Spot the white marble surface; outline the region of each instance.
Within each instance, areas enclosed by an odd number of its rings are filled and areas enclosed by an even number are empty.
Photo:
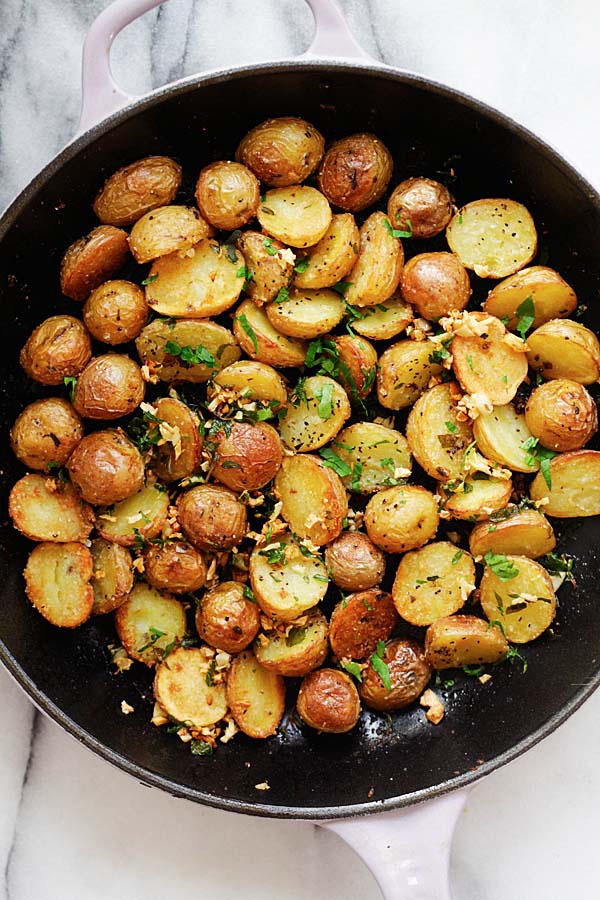
[[[0,730],[0,873],[0,900],[163,900],[193,890],[212,898],[318,898],[375,900],[380,895],[371,874],[338,838],[306,824],[253,820],[199,807],[147,789],[90,754],[37,713],[1,670],[2,726]],[[600,187],[600,105],[600,65],[597,54],[600,6],[593,0],[506,0],[498,5],[473,0],[402,2],[398,0],[341,0],[356,35],[374,55],[463,89],[509,113],[552,142]],[[596,695],[560,730],[528,754],[480,783],[472,792],[458,826],[452,857],[454,900],[593,900],[600,895],[600,859],[597,852],[600,780],[600,695]],[[79,59],[84,32],[106,0],[0,0],[0,209],[70,137],[77,119],[79,96]],[[114,54],[114,71],[125,87],[137,92],[207,67],[289,55],[308,46],[312,18],[300,0],[173,0],[159,12],[150,13],[118,39]]]

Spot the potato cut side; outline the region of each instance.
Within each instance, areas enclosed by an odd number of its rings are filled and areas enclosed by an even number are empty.
[[[291,291],[288,298],[270,303],[265,308],[269,319],[274,327],[283,334],[293,337],[311,339],[327,333],[338,325],[344,316],[345,308],[341,297],[337,292],[326,289],[312,290],[304,289]]]
[[[332,651],[338,659],[348,658],[361,660],[365,659],[375,651],[379,641],[387,641],[398,622],[398,617],[391,594],[377,589],[371,589],[350,595],[336,605],[331,617],[329,631],[329,639]]]
[[[331,449],[352,472],[343,476],[343,483],[347,489],[363,494],[367,494],[396,485],[411,475],[412,461],[407,439],[398,431],[376,423],[359,422],[342,430],[334,441]]]
[[[361,309],[361,316],[351,324],[355,331],[363,336],[372,340],[388,340],[403,332],[414,319],[414,312],[411,306],[403,300],[399,292],[396,292],[383,303]]]
[[[241,303],[236,312],[233,329],[236,340],[244,352],[253,359],[278,367],[298,367],[303,365],[306,356],[307,344],[299,339],[289,337],[278,332],[269,319],[265,311],[249,299]]]
[[[115,616],[116,629],[120,640],[130,657],[151,666],[161,661],[165,651],[183,638],[186,628],[185,609],[177,599],[140,582],[135,585],[128,598],[116,611]]]
[[[509,403],[514,397],[518,388],[527,375],[528,366],[524,343],[514,344],[519,340],[511,335],[487,334],[487,335],[467,337],[459,335],[455,335],[451,345],[454,372],[464,391],[471,395],[484,395],[493,406],[501,406]]]
[[[9,513],[15,528],[31,540],[54,542],[63,542],[84,541],[89,535],[93,527],[94,519],[91,507],[84,503],[70,483],[39,474],[28,474],[19,480],[12,488],[9,498]]]
[[[340,534],[348,509],[348,498],[340,477],[319,458],[309,455],[285,456],[274,482],[275,493],[282,503],[281,514],[293,532],[303,538],[308,539],[316,546],[327,544]]]
[[[576,321],[555,319],[544,324],[527,337],[528,357],[529,366],[538,371],[545,380],[566,378],[584,385],[592,384],[600,379],[600,343],[596,335],[582,324]]]
[[[501,406],[497,406],[489,413],[480,415],[473,423],[473,433],[478,446],[482,453],[491,460],[514,471],[529,473],[537,471],[540,463],[531,455],[531,450],[527,450],[522,447],[532,436],[526,423],[524,414],[517,413],[512,403]],[[532,463],[527,462],[532,459]]]
[[[250,299],[260,306],[274,299],[282,289],[287,289],[294,272],[295,253],[280,242],[255,231],[242,231],[237,239],[236,246],[241,252],[246,264],[244,275],[244,291]]]
[[[137,262],[142,264],[163,256],[187,250],[207,238],[213,236],[214,232],[212,228],[200,215],[196,209],[179,205],[168,205],[153,210],[145,214],[134,224],[129,237],[129,247]]]
[[[133,586],[134,576],[130,551],[118,544],[109,542],[100,537],[93,541],[90,548],[93,561],[93,568],[92,585],[94,598],[92,614],[97,615],[109,613],[118,608],[126,599]]]
[[[296,273],[294,277],[294,283],[297,288],[314,290],[329,287],[344,279],[355,264],[358,255],[359,231],[353,215],[348,213],[334,215],[324,237],[296,265]]]
[[[537,234],[534,222],[529,212],[522,204],[510,199],[482,199],[470,203],[458,210],[447,227],[446,235],[449,246],[466,268],[474,270],[479,277],[503,278],[520,270],[532,260],[537,250]]]
[[[365,510],[365,524],[368,535],[372,542],[382,549],[390,553],[400,553],[420,547],[435,536],[439,523],[438,504],[432,493],[421,486],[408,485],[388,488],[377,492],[370,499]]]
[[[399,564],[392,590],[395,606],[400,616],[413,625],[425,626],[456,612],[464,605],[475,588],[475,567],[470,554],[449,542],[436,542],[403,556]]]
[[[168,483],[188,477],[196,471],[202,460],[203,438],[200,431],[200,419],[185,403],[170,397],[163,397],[156,402],[154,415],[161,421],[155,423],[158,441],[153,462],[153,469],[161,480]]]
[[[285,684],[281,675],[262,666],[251,651],[245,650],[234,659],[227,679],[227,700],[234,718],[241,731],[253,738],[266,738],[276,733],[285,709]]]
[[[557,544],[552,526],[541,512],[535,509],[515,509],[506,508],[508,516],[504,518],[492,518],[475,526],[469,537],[469,549],[474,556],[484,556],[488,551],[497,554],[520,555],[535,559],[551,552]]]
[[[425,637],[425,651],[428,662],[436,670],[496,663],[508,653],[509,645],[500,628],[475,616],[467,615],[455,615],[439,619],[428,627]]]
[[[550,577],[545,569],[536,561],[520,556],[507,556],[502,558],[499,566],[486,565],[480,586],[480,600],[484,613],[491,622],[499,622],[508,641],[520,644],[534,640],[548,628],[554,619],[556,610],[556,598]]]
[[[297,185],[267,190],[264,200],[260,203],[257,215],[260,225],[266,233],[292,247],[301,248],[315,245],[324,237],[331,223],[332,215],[328,201],[322,193],[315,188]]]
[[[303,397],[288,406],[287,414],[280,424],[280,434],[283,441],[291,448],[299,452],[309,452],[322,447],[335,437],[351,414],[350,402],[344,388],[330,377],[317,375],[306,378],[303,387]]]
[[[292,622],[308,610],[317,605],[326,593],[329,581],[326,568],[320,556],[309,551],[288,535],[270,545],[256,548],[251,555],[249,567],[252,589],[261,608],[266,614],[287,622]]]
[[[371,214],[360,229],[360,242],[358,259],[348,277],[349,285],[345,292],[345,300],[352,306],[369,307],[384,303],[393,296],[399,284],[404,262],[404,251],[400,240],[392,236],[392,228],[387,218],[383,212],[378,211]]]
[[[444,498],[442,506],[447,517],[469,521],[479,521],[506,507],[512,494],[512,483],[510,479],[490,477],[486,476],[481,473],[474,473],[457,486],[455,482],[445,485],[441,485],[440,491]]]
[[[250,401],[256,400],[270,403],[275,402],[283,406],[287,401],[286,383],[280,374],[270,365],[253,360],[240,360],[228,366],[217,374],[212,382],[213,396],[217,393],[213,390],[217,384],[222,389],[233,391],[241,397]]]
[[[489,293],[484,305],[484,311],[501,319],[508,319],[507,326],[510,330],[515,330],[519,321],[517,310],[521,304],[529,298],[533,301],[535,317],[532,327],[536,328],[551,319],[568,316],[577,306],[577,298],[574,291],[555,270],[542,266],[534,266],[522,270],[510,276],[494,287]]]
[[[153,263],[149,276],[150,282],[146,287],[146,298],[149,308],[162,315],[183,318],[206,318],[217,315],[227,310],[236,302],[243,288],[244,278],[237,274],[245,264],[240,252],[229,253],[229,248],[209,239],[204,239],[185,251],[162,256]]]
[[[563,518],[600,515],[600,451],[586,449],[562,454],[551,460],[549,475],[551,487],[549,488],[542,472],[538,473],[530,487],[530,496],[533,501],[548,499],[543,511],[549,516]]]
[[[185,382],[202,383],[208,381],[220,370],[240,358],[241,354],[232,334],[229,330],[214,322],[189,319],[183,319],[173,322],[162,319],[155,319],[143,329],[135,343],[142,365],[147,366],[151,374],[166,382],[180,381]]]
[[[285,633],[281,631],[270,631],[260,634],[255,642],[254,651],[257,659],[262,666],[284,677],[300,677],[322,665],[329,653],[328,636],[328,621],[319,610],[315,610],[299,620],[302,624],[292,625]]]
[[[225,683],[211,684],[210,669],[212,654],[205,652],[208,648],[178,648],[171,652],[166,660],[157,666],[154,684],[154,692],[156,699],[169,717],[176,722],[192,728],[200,728],[210,726],[221,720],[227,712],[228,708]]]
[[[435,362],[435,353],[438,349],[437,345],[430,341],[420,341],[402,340],[390,347],[380,356],[377,383],[377,391],[379,402],[388,409],[397,410],[411,406],[427,387],[431,378],[442,371],[442,366]]]
[[[423,469],[432,477],[438,480],[461,477],[465,470],[465,452],[474,439],[470,422],[458,418],[457,400],[461,397],[456,385],[448,384],[440,384],[428,390],[419,397],[411,410],[407,421],[406,434],[410,450]]]
[[[55,626],[73,628],[80,625],[88,619],[91,613],[94,600],[94,594],[90,581],[93,571],[93,565],[91,553],[83,544],[75,542],[67,542],[59,544],[45,542],[37,545],[30,554],[24,573],[27,597],[42,616]]]
[[[133,546],[143,540],[157,537],[165,526],[169,504],[169,494],[159,485],[146,485],[130,497],[102,510],[98,515],[96,525],[98,533],[106,540],[125,546]]]

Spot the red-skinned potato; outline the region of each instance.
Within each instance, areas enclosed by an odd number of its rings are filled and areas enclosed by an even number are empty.
[[[358,212],[376,203],[386,191],[391,177],[393,166],[391,154],[381,140],[374,135],[366,133],[358,133],[343,138],[333,143],[325,154],[318,175],[318,185],[332,205],[350,212]]]
[[[297,701],[297,710],[304,723],[321,732],[337,734],[349,731],[355,726],[360,714],[360,701],[358,693],[350,676],[336,669],[324,668],[310,673],[304,679],[301,685]]]
[[[199,485],[181,494],[178,499],[178,517],[183,531],[190,542],[200,549],[211,550],[228,550],[237,545],[245,535],[247,528],[246,509],[233,492],[224,487],[213,485]]]
[[[257,490],[265,486],[277,474],[283,459],[283,452],[280,439],[276,430],[266,422],[259,422],[255,424],[241,422],[232,425],[229,435],[222,431],[217,438],[217,447],[212,475],[224,485],[236,491]]]
[[[246,597],[243,585],[234,581],[226,581],[209,590],[202,598],[202,603],[196,614],[195,622],[198,633],[202,640],[214,647],[229,653],[237,653],[247,648],[257,635],[260,625],[260,609],[257,604]]]
[[[134,445],[120,429],[107,429],[88,434],[81,440],[68,461],[67,466],[71,480],[78,489],[83,499],[94,505],[109,506],[134,494],[141,488],[144,482],[144,463],[141,455]]]
[[[412,257],[405,265],[402,273],[400,285],[403,298],[415,308],[420,316],[430,320],[435,320],[447,315],[453,310],[463,310],[467,305],[471,295],[470,281],[466,270],[457,257],[453,253],[436,252],[422,254]]]
[[[77,240],[67,248],[61,263],[60,274],[61,289],[64,295],[74,300],[84,301],[95,288],[115,275],[125,262],[129,253],[127,234],[124,230],[108,225],[101,225],[94,229],[87,235]]]
[[[84,418],[107,420],[119,418],[132,413],[144,399],[145,385],[139,365],[123,354],[109,353],[93,359],[86,367],[77,380],[73,397],[73,407]]]
[[[443,231],[449,222],[453,212],[453,199],[446,187],[439,182],[423,177],[414,177],[402,181],[393,191],[388,202],[388,216],[394,228],[410,232],[412,238],[425,239],[433,237]]]
[[[80,320],[68,315],[57,315],[46,319],[36,327],[29,337],[20,353],[20,363],[27,375],[36,381],[46,385],[62,385],[65,377],[76,377],[83,371],[91,356],[91,344],[88,332]]]

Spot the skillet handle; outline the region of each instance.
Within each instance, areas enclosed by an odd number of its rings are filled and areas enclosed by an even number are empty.
[[[82,65],[82,106],[76,137],[108,116],[138,99],[120,88],[114,80],[110,64],[110,53],[113,42],[120,31],[140,16],[159,5],[166,0],[115,0],[98,15],[91,26],[84,43]],[[301,58],[341,57],[371,59],[354,38],[348,27],[336,0],[307,0],[315,19],[316,32],[309,49]]]
[[[452,900],[449,878],[449,864],[452,838],[458,818],[463,809],[467,796],[467,790],[453,792],[438,799],[424,802],[412,807],[372,816],[338,820],[319,824],[335,832],[358,853],[376,878],[385,900]]]

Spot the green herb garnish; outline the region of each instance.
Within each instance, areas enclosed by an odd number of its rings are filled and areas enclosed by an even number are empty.
[[[412,224],[409,219],[407,221],[407,225],[410,230],[394,229],[388,219],[384,219],[384,224],[386,228],[394,238],[411,238],[413,233]]]
[[[325,383],[319,388],[315,390],[315,397],[317,400],[317,411],[320,418],[326,420],[330,418],[333,414],[333,383]]]
[[[155,273],[157,274],[150,275],[141,282],[141,286],[146,286],[151,284],[155,282],[158,278],[159,277],[159,273]]]
[[[516,327],[517,332],[520,334],[521,338],[525,339],[525,336],[535,320],[535,308],[532,295],[530,295],[517,307],[516,312],[518,319]]]
[[[257,337],[245,314],[243,313],[237,316],[237,320],[239,321],[242,328],[245,332],[250,338],[252,342],[254,349],[255,353],[258,353],[258,342]]]
[[[495,554],[489,550],[484,557],[485,563],[498,578],[504,582],[508,581],[518,576],[519,571],[508,557],[502,554]]]
[[[210,368],[217,368],[217,361],[213,355],[204,347],[200,345],[193,347],[186,345],[182,346],[177,341],[167,341],[165,345],[165,352],[169,355],[175,357],[179,357],[186,367],[194,365],[205,365]]]
[[[211,756],[213,753],[213,749],[211,745],[206,741],[199,739],[192,739],[190,742],[190,750],[193,755],[204,756]]]
[[[352,475],[352,468],[339,457],[334,451],[329,448],[324,448],[318,451],[324,464],[335,471],[341,478]]]
[[[391,691],[391,681],[389,669],[383,658],[385,654],[385,641],[379,641],[375,652],[370,659],[370,664],[374,671],[378,674],[386,689],[386,690]]]
[[[78,379],[73,376],[66,376],[62,379],[64,384],[69,390],[69,397],[72,403],[74,399],[75,389],[76,388]]]

